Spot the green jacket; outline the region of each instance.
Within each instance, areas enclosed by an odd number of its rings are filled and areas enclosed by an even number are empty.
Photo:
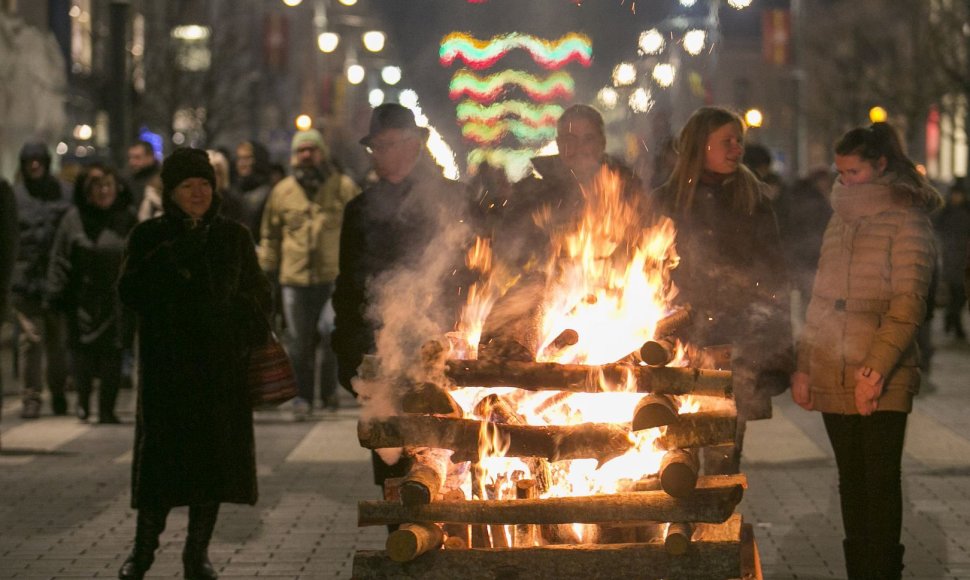
[[[339,243],[344,206],[359,193],[359,189],[352,179],[333,169],[330,175],[312,197],[307,195],[294,176],[286,177],[273,188],[266,203],[261,224],[261,238],[258,253],[260,266],[266,273],[277,273],[280,285],[307,286],[332,283],[338,275]]]

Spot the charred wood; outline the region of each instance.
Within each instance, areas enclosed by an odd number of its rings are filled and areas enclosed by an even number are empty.
[[[401,483],[400,488],[400,500],[403,505],[419,505],[431,503],[437,497],[443,476],[431,465],[414,462]]]
[[[678,413],[673,403],[668,396],[662,395],[648,394],[641,399],[635,408],[631,425],[631,430],[636,431],[670,425],[678,420]]]
[[[528,524],[609,523],[631,521],[723,522],[730,517],[743,494],[743,486],[737,483],[713,487],[699,486],[688,500],[675,498],[662,491],[621,493],[590,496],[540,499],[443,502],[436,502],[426,505],[412,506],[376,501],[359,502],[358,525],[363,526],[425,521],[478,524]]]
[[[643,344],[639,352],[641,360],[648,365],[653,366],[664,366],[673,360],[676,354],[676,345],[673,341],[666,339],[649,340]]]
[[[456,386],[510,386],[528,390],[559,390],[577,392],[601,392],[603,380],[609,384],[624,385],[632,375],[639,392],[660,394],[683,395],[691,394],[727,397],[732,395],[731,372],[683,367],[648,367],[617,363],[598,366],[529,362],[500,362],[485,360],[453,360],[446,361],[445,374]]]
[[[430,414],[460,418],[464,414],[462,409],[446,389],[430,382],[426,382],[414,386],[404,393],[402,399],[402,408],[405,413],[414,414]]]
[[[666,428],[666,433],[654,442],[657,447],[663,449],[690,448],[703,447],[733,442],[736,434],[737,414],[733,411],[703,411],[703,412],[680,414],[677,422],[670,425]]]
[[[514,528],[513,545],[516,547],[530,547],[536,545],[538,540],[538,527],[534,524],[516,524]],[[516,482],[516,499],[524,500],[527,499],[536,499],[538,495],[537,485],[535,480],[524,479]]]
[[[539,426],[490,423],[486,426],[497,431],[495,435],[509,442],[507,457],[537,457],[555,461],[585,458],[595,458],[602,463],[626,453],[632,447],[626,426],[601,423],[590,423],[566,426]],[[421,446],[454,450],[453,462],[478,459],[480,434],[482,422],[474,420],[424,416],[407,416],[358,422],[358,438],[363,447],[371,449],[388,447]]]
[[[684,306],[659,321],[658,322],[654,334],[655,337],[662,338],[668,337],[691,325],[693,313],[690,306]]]
[[[680,498],[687,498],[692,494],[697,484],[699,469],[699,461],[696,453],[690,450],[677,449],[666,452],[662,460],[660,470],[660,480],[661,486],[669,495]]]
[[[495,303],[484,323],[478,350],[479,359],[498,361],[535,361],[540,345],[540,336],[544,311],[543,305],[546,283],[542,275],[532,275],[522,279]]]

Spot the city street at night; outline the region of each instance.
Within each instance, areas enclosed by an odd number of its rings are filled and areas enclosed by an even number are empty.
[[[4,403],[0,460],[0,578],[114,578],[129,548],[134,526],[134,511],[128,508],[134,399],[127,392],[121,403],[123,426],[82,425],[72,417],[45,417],[28,423],[17,418],[19,406],[14,389],[8,388]],[[226,505],[209,553],[223,580],[249,578],[350,579],[354,550],[384,549],[385,527],[356,528],[357,500],[378,498],[378,488],[373,485],[369,454],[358,446],[356,432],[357,409],[349,407],[334,413],[319,410],[312,421],[293,423],[287,411],[257,413],[256,427],[260,499],[255,507]],[[818,414],[801,411],[786,395],[777,398],[774,419],[750,424],[742,466],[750,482],[739,510],[754,527],[765,579],[825,580],[844,578],[834,460]],[[903,467],[904,499],[903,541],[907,546],[905,578],[928,580],[965,580],[970,577],[970,422],[966,409],[970,404],[966,377],[970,375],[970,346],[937,335],[938,346],[929,392],[919,396],[909,422]],[[186,522],[185,509],[175,510],[162,537],[162,547],[148,578],[179,577]]]

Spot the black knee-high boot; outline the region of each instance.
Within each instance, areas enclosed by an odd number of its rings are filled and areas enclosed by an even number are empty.
[[[183,553],[184,576],[185,580],[213,580],[219,577],[209,560],[207,552],[210,540],[218,517],[219,503],[210,503],[190,506],[189,513],[188,533]]]
[[[143,507],[138,510],[134,547],[119,571],[119,579],[124,580],[141,580],[154,561],[154,554],[159,545],[159,536],[164,531],[169,508],[157,507]]]

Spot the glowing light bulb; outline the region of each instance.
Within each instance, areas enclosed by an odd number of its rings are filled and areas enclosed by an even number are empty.
[[[683,40],[683,44],[685,51],[692,55],[697,55],[704,50],[706,39],[706,32],[702,30],[694,29],[685,33]]]
[[[675,68],[673,65],[666,63],[659,63],[654,67],[652,75],[654,79],[660,87],[666,88],[672,85],[675,77]]]
[[[611,110],[615,108],[619,99],[619,95],[617,91],[611,87],[604,87],[597,93],[597,99],[604,108]]]
[[[366,73],[364,67],[358,64],[353,64],[348,67],[346,72],[348,81],[349,82],[354,85],[360,84],[364,80]]]
[[[384,66],[381,72],[382,81],[389,85],[396,85],[402,79],[402,72],[400,68],[396,66]]]
[[[654,101],[649,90],[643,88],[639,88],[630,95],[628,103],[631,109],[636,113],[645,113],[652,109]]]
[[[295,120],[295,125],[298,130],[303,131],[309,130],[312,126],[312,119],[309,115],[305,114],[300,114]]]
[[[371,107],[375,108],[380,105],[384,102],[385,96],[384,91],[378,88],[377,88],[370,91],[368,95],[368,101]]]
[[[631,63],[624,62],[619,64],[614,68],[612,76],[614,86],[628,86],[633,84],[636,80],[636,67]]]
[[[318,44],[319,50],[325,53],[332,53],[338,47],[340,38],[339,35],[333,32],[323,32],[318,37]]]
[[[651,29],[640,34],[638,45],[640,51],[644,54],[650,55],[659,53],[663,49],[665,42],[663,35],[656,29]]]
[[[379,31],[367,31],[362,36],[362,41],[366,49],[371,52],[380,52],[385,47],[386,37],[384,33]]]

